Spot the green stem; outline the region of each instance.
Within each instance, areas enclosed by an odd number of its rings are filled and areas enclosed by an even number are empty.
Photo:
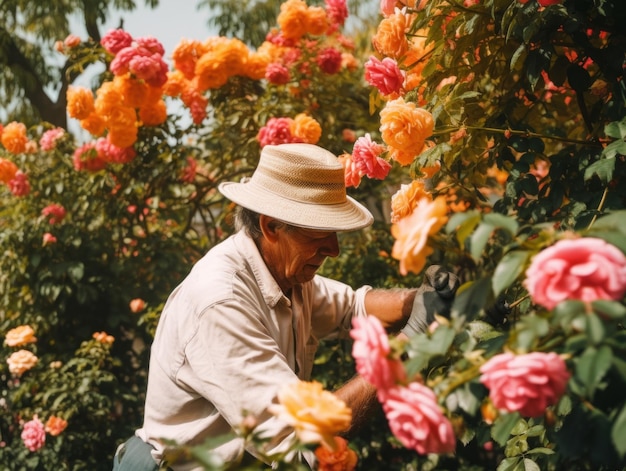
[[[460,126],[470,130],[483,131],[503,134],[507,133],[513,135],[517,135],[525,137],[534,137],[581,145],[600,147],[602,143],[596,142],[592,142],[584,140],[571,139],[557,136],[550,136],[528,131],[494,128],[474,126]],[[458,130],[459,126],[445,126],[432,133],[433,136],[444,134],[454,130]]]
[[[450,381],[445,389],[440,396],[445,398],[453,391],[460,386],[472,380],[478,375],[479,371],[480,365],[473,365],[458,376],[454,380]]]
[[[597,219],[598,215],[602,210],[605,204],[608,193],[608,185],[604,190],[602,197],[595,214],[594,215],[587,228],[587,230],[591,229],[591,228]]]

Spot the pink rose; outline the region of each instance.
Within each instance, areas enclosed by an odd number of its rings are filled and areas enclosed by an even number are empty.
[[[368,83],[378,89],[382,95],[389,95],[395,93],[399,93],[402,89],[405,78],[396,61],[386,56],[382,61],[371,55],[369,59],[365,64],[365,78]]]
[[[75,170],[79,171],[84,170],[90,172],[96,172],[105,168],[107,163],[99,154],[96,148],[96,142],[88,142],[75,150],[73,156],[73,163]]]
[[[480,380],[489,390],[489,397],[496,408],[510,412],[518,411],[522,415],[526,417],[537,417],[542,415],[547,407],[556,404],[565,391],[570,375],[563,359],[556,353],[533,352],[525,355],[515,355],[509,352],[496,355],[486,362],[480,369],[481,375]]]
[[[102,45],[109,53],[113,54],[117,54],[121,50],[130,46],[131,46],[133,39],[131,35],[125,31],[121,29],[116,29],[108,32],[101,40]]]
[[[356,363],[356,369],[359,374],[378,389],[379,398],[385,398],[387,390],[406,380],[406,375],[401,361],[390,357],[391,349],[389,343],[388,335],[379,320],[373,316],[353,318],[352,323],[353,327],[350,334],[354,340],[352,354]]]
[[[395,11],[396,6],[398,1],[394,0],[380,0],[380,9],[381,13],[384,17],[388,17],[392,15]]]
[[[165,54],[165,50],[161,42],[157,39],[150,36],[138,38],[137,37],[136,42],[138,46],[146,49],[152,53],[162,56]]]
[[[346,0],[325,0],[326,13],[332,24],[336,27],[342,27],[349,14],[348,9],[346,4]]]
[[[62,205],[53,203],[49,205],[42,209],[41,213],[43,217],[49,217],[48,222],[52,225],[60,223],[66,215],[66,210]]]
[[[283,65],[279,63],[269,63],[266,69],[265,78],[271,83],[277,85],[283,85],[289,82],[290,78],[290,74],[288,69]]]
[[[28,195],[31,189],[30,184],[28,180],[28,176],[20,170],[18,170],[15,175],[14,178],[9,181],[7,185],[12,194],[19,197]]]
[[[551,310],[561,302],[567,300],[580,300],[586,302],[604,299],[609,300],[621,300],[626,292],[626,257],[620,250],[601,239],[588,237],[573,239],[562,239],[534,256],[526,274],[525,286],[534,302]]]
[[[293,143],[294,139],[290,130],[292,119],[288,118],[270,118],[264,127],[260,129],[257,137],[262,148],[266,145],[276,145],[286,143]]]
[[[387,395],[382,405],[386,415],[391,431],[406,448],[413,449],[421,454],[434,453],[450,453],[454,451],[456,446],[456,439],[451,422],[445,417],[437,402],[437,398],[433,391],[421,383],[414,382],[405,387],[399,385],[387,391]]]
[[[324,73],[329,74],[334,74],[339,72],[341,68],[342,62],[342,56],[340,51],[333,47],[328,47],[320,51],[316,59],[317,64]]]
[[[383,180],[388,174],[391,168],[391,164],[379,156],[384,152],[385,148],[384,146],[373,141],[369,133],[364,136],[357,139],[353,149],[352,158],[361,174],[366,175],[370,178]]]
[[[65,133],[64,128],[54,128],[44,132],[39,142],[42,151],[49,151],[54,149],[56,145],[56,141],[62,137]]]
[[[35,414],[32,420],[25,423],[21,435],[22,440],[24,444],[32,453],[44,446],[46,436],[44,426]]]
[[[128,147],[122,148],[113,144],[106,138],[100,138],[96,141],[96,145],[95,147],[98,155],[104,162],[111,163],[130,163],[136,156],[136,152],[133,147]]]
[[[48,232],[47,232],[43,234],[42,245],[42,246],[46,246],[57,243],[57,238],[52,234]]]
[[[350,154],[344,153],[337,158],[344,168],[344,178],[346,187],[352,187],[357,188],[360,184],[362,175],[358,169]]]

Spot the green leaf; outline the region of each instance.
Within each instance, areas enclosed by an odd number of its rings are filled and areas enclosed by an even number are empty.
[[[452,231],[456,231],[456,238],[461,248],[464,247],[466,238],[473,232],[475,227],[479,224],[481,217],[480,213],[477,211],[470,211],[463,213],[456,213],[450,218],[446,226],[446,231],[449,235]]]
[[[491,279],[488,277],[483,277],[473,282],[469,282],[461,286],[458,291],[451,309],[451,317],[462,326],[467,322],[473,320],[484,307],[491,291]]]
[[[621,410],[614,423],[611,430],[611,437],[616,450],[622,458],[626,455],[626,405],[624,405]]]
[[[537,463],[533,460],[529,458],[524,458],[523,462],[525,471],[540,471],[540,468]]]
[[[614,159],[618,155],[626,155],[626,142],[622,140],[618,140],[611,143],[606,146],[603,150],[601,155],[605,159]]]
[[[511,458],[506,458],[501,461],[498,466],[496,471],[514,471],[522,461],[521,457],[509,457]]]
[[[585,389],[586,397],[591,399],[601,380],[609,369],[611,365],[613,356],[611,348],[607,346],[601,346],[600,348],[588,347],[578,359],[576,363],[575,377]]]
[[[518,232],[519,226],[517,222],[514,218],[497,213],[489,213],[484,216],[484,221],[498,228],[501,228],[505,230],[510,234],[514,236]]]
[[[513,413],[500,415],[494,422],[491,428],[491,437],[501,446],[505,446],[514,428],[520,420],[520,415],[517,412]]]
[[[551,455],[555,453],[552,449],[544,447],[539,447],[532,449],[527,452],[529,454]]]
[[[606,331],[604,324],[600,318],[594,313],[590,313],[584,318],[586,319],[585,326],[585,330],[592,344],[598,344],[603,341],[605,337]]]
[[[626,118],[621,121],[617,121],[611,122],[606,125],[604,129],[605,134],[609,137],[622,140],[626,139]]]
[[[527,251],[515,250],[505,254],[496,267],[492,280],[492,286],[494,294],[496,297],[516,280],[521,273],[531,254]]]
[[[484,248],[492,234],[495,229],[495,226],[484,222],[479,224],[470,239],[470,252],[472,257],[475,261],[479,261],[483,252]]]
[[[595,176],[597,176],[602,182],[606,184],[612,180],[615,167],[615,159],[603,159],[595,162],[585,169],[584,180],[587,181]]]

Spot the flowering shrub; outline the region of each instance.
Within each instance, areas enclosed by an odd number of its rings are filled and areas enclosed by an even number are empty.
[[[623,362],[626,231],[624,205],[626,192],[618,187],[626,175],[624,106],[623,81],[624,34],[613,29],[616,2],[601,13],[581,2],[485,1],[380,2],[382,18],[371,41],[375,52],[366,65],[364,78],[372,87],[372,101],[380,112],[378,156],[403,168],[406,176],[391,199],[392,258],[397,259],[401,275],[420,274],[428,263],[440,263],[453,269],[464,282],[456,296],[450,320],[443,318],[404,345],[378,339],[365,348],[360,343],[370,337],[362,322],[355,325],[353,354],[358,370],[378,388],[390,430],[403,445],[419,452],[418,463],[426,467],[477,466],[492,469],[620,469],[626,465],[626,404],[621,390],[626,379]],[[353,153],[343,156],[347,185],[359,186],[366,174]],[[396,382],[397,413],[390,416],[389,379]],[[600,54],[616,51],[615,59],[600,59]],[[427,403],[432,409],[411,410]]]

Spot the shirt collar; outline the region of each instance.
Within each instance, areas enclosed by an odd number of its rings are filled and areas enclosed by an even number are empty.
[[[282,298],[290,305],[290,301],[284,294],[278,284],[271,274],[260,253],[253,239],[249,237],[244,230],[241,230],[234,235],[234,242],[238,250],[248,263],[264,299],[266,303],[270,308],[274,308]]]

